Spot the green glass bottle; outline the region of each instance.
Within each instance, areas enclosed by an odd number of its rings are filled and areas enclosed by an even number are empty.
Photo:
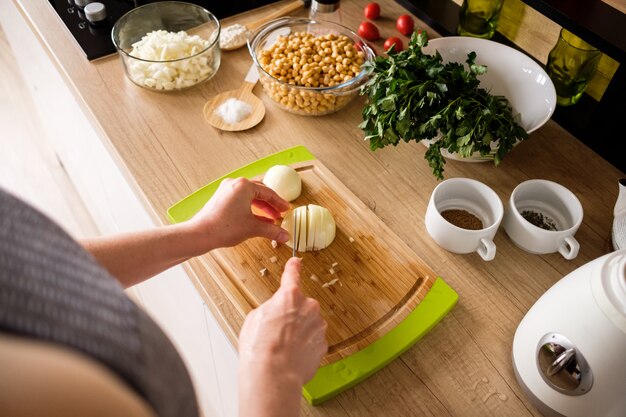
[[[547,72],[554,84],[557,96],[557,103],[562,106],[567,106],[575,104],[582,96],[588,84],[595,74],[601,56],[601,52],[580,38],[565,29],[561,29],[558,41],[549,54],[547,66]]]
[[[464,0],[460,10],[459,21],[459,25],[457,31],[459,35],[477,37],[487,39],[492,38],[495,33],[497,27],[500,14],[504,0]]]

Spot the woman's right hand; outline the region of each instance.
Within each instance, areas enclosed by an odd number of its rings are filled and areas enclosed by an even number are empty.
[[[301,258],[292,258],[287,262],[281,281],[281,286],[271,298],[249,314],[244,322],[239,339],[240,415],[252,416],[277,415],[298,415],[302,386],[313,377],[328,347],[326,336],[327,323],[321,316],[319,303],[315,300],[304,296],[300,287]],[[262,402],[267,407],[258,407]]]

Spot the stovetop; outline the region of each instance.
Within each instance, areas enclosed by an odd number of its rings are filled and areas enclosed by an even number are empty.
[[[51,5],[83,50],[88,60],[92,60],[115,53],[116,50],[111,38],[111,30],[115,22],[127,12],[134,8],[155,1],[147,0],[97,0],[105,5],[108,16],[106,20],[96,25],[90,24],[86,19],[82,8],[77,6],[73,0],[49,0]],[[223,18],[262,6],[273,2],[277,0],[234,0],[228,1],[192,0],[188,2],[202,6],[211,12],[219,19]]]

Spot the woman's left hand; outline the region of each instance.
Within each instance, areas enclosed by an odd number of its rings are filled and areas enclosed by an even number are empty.
[[[242,178],[230,179],[223,180],[214,195],[207,203],[187,224],[193,228],[195,233],[200,233],[206,236],[209,241],[206,251],[216,248],[234,246],[251,237],[263,237],[283,243],[289,240],[289,233],[274,222],[281,217],[281,213],[289,209],[289,203],[281,198],[272,190],[261,183]]]

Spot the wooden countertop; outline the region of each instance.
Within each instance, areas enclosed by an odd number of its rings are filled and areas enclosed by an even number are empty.
[[[258,84],[255,90],[267,106],[266,118],[256,128],[239,133],[219,132],[203,122],[201,107],[211,96],[239,86],[252,62],[246,49],[223,54],[221,67],[216,76],[207,83],[180,94],[155,93],[137,87],[126,78],[117,55],[90,63],[47,2],[36,0],[14,0],[41,39],[102,138],[116,156],[123,171],[159,222],[166,223],[166,209],[184,196],[225,173],[264,156],[303,143],[319,159],[380,218],[456,290],[460,297],[458,304],[446,318],[411,349],[369,379],[320,406],[312,408],[302,401],[302,416],[404,416],[408,415],[517,416],[540,415],[522,393],[515,379],[511,362],[512,336],[525,313],[542,293],[567,273],[607,252],[618,179],[625,176],[551,120],[512,152],[498,168],[489,163],[474,164],[450,161],[446,165],[446,177],[470,177],[488,184],[506,202],[515,186],[528,178],[545,178],[561,183],[579,196],[586,217],[576,236],[581,244],[580,255],[571,262],[556,254],[541,256],[529,254],[514,246],[501,228],[496,236],[497,254],[494,261],[485,262],[477,255],[454,255],[438,247],[426,232],[423,220],[430,193],[438,183],[424,159],[425,147],[420,144],[405,144],[371,152],[358,126],[363,100],[358,98],[346,108],[331,116],[307,118],[286,113],[274,106]],[[198,288],[221,323],[241,323],[242,317],[215,284],[205,266],[211,263],[210,255],[189,263],[188,272],[206,285]],[[394,18],[406,11],[391,0],[381,0],[384,18],[377,22],[384,36],[396,35]],[[344,23],[356,29],[366,0],[342,1]],[[253,18],[253,13],[240,16],[241,21]],[[381,41],[375,43],[381,52]]]

